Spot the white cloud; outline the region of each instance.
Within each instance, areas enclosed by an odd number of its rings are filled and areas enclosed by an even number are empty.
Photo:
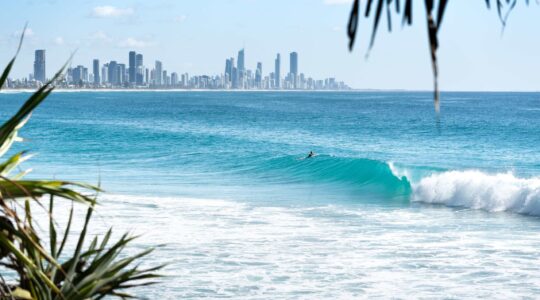
[[[343,30],[342,27],[338,26],[334,26],[333,28],[332,26],[332,30],[338,32]]]
[[[179,23],[184,22],[187,18],[187,16],[185,15],[179,15],[181,16],[176,16],[174,19],[175,22]]]
[[[118,17],[129,16],[134,14],[134,10],[131,8],[119,8],[112,6],[96,6],[98,7],[94,7],[92,11],[91,16],[101,18],[114,17]]]
[[[64,40],[63,38],[59,36],[60,37],[56,37],[54,40],[54,43],[57,45],[64,45]]]
[[[124,40],[120,41],[118,44],[119,47],[126,48],[142,48],[149,47],[154,45],[154,43],[149,41],[138,40],[134,38],[130,37],[129,37]]]
[[[324,0],[324,4],[329,5],[335,5],[352,4],[353,1],[351,0]]]

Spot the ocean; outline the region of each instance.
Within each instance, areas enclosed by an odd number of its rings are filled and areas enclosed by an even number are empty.
[[[444,92],[441,97],[441,114],[435,115],[431,92],[204,92],[55,92],[38,108],[20,134],[26,141],[15,145],[13,151],[28,149],[37,155],[23,165],[34,169],[29,178],[58,178],[99,184],[107,192],[101,195],[95,228],[114,226],[116,231],[141,234],[130,252],[160,245],[145,264],[167,263],[163,283],[136,291],[149,299],[210,298],[267,299],[438,298],[533,298],[540,293],[540,114],[540,93]],[[30,93],[1,93],[0,98],[0,119],[5,120],[16,111]],[[304,159],[311,150],[317,156]]]

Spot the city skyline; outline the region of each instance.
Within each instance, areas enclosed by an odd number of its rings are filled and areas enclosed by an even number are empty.
[[[142,2],[137,0],[74,1],[8,1],[3,7],[5,25],[0,33],[0,60],[6,62],[14,55],[23,25],[28,22],[27,34],[21,52],[12,72],[14,78],[26,77],[33,66],[35,49],[47,48],[47,72],[57,71],[75,51],[73,63],[86,65],[95,58],[128,62],[125,57],[128,50],[144,52],[147,57],[159,58],[172,69],[197,74],[217,73],[217,66],[221,72],[223,58],[237,52],[240,45],[247,48],[251,54],[246,57],[246,65],[253,69],[260,58],[266,73],[273,68],[276,52],[282,53],[282,64],[287,63],[289,51],[294,50],[302,54],[303,72],[319,78],[335,76],[357,89],[397,89],[432,90],[432,76],[426,32],[421,16],[425,14],[421,5],[414,6],[415,24],[401,28],[399,19],[393,18],[393,32],[388,35],[385,17],[381,20],[374,48],[368,51],[370,26],[361,26],[354,52],[348,52],[346,29],[352,1],[342,0],[257,1],[249,0],[209,1],[183,1],[159,0]],[[540,62],[536,57],[540,47],[534,28],[540,26],[538,5],[527,6],[520,1],[511,13],[504,32],[495,8],[487,11],[484,1],[452,2],[448,7],[440,34],[439,65],[441,90],[512,90],[523,91],[540,90],[540,82],[537,78]],[[520,76],[505,76],[509,73]]]
[[[100,58],[93,59],[89,68],[84,65],[69,66],[62,78],[58,79],[55,83],[56,87],[73,89],[82,88],[157,88],[208,89],[283,90],[347,90],[351,88],[342,81],[337,81],[335,77],[330,77],[321,79],[313,78],[299,71],[298,52],[294,51],[289,53],[289,69],[282,73],[281,64],[281,54],[277,53],[273,71],[266,75],[263,73],[262,62],[258,61],[254,70],[245,66],[245,47],[238,51],[236,63],[234,57],[226,58],[224,73],[205,74],[203,75],[172,72],[168,73],[160,60],[155,60],[153,69],[144,65],[144,55],[133,50],[128,52],[127,64],[114,60],[100,64]],[[29,88],[38,87],[48,79],[45,73],[46,65],[46,49],[35,50],[34,68],[27,78],[21,78],[17,79],[9,78],[6,85],[7,88]]]

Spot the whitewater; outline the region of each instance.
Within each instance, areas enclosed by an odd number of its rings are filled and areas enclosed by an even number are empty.
[[[195,92],[81,92],[52,94],[19,135],[27,139],[12,151],[29,150],[36,154],[25,166],[33,168],[31,178],[57,178],[98,183],[108,192],[101,194],[94,234],[114,225],[116,232],[128,231],[141,235],[132,251],[159,245],[154,258],[144,264],[168,263],[163,285],[139,290],[144,297],[166,299],[191,298],[283,299],[420,298],[491,298],[495,299],[526,298],[540,293],[540,153],[540,93],[442,93],[441,115],[434,114],[430,92],[290,92],[241,93],[213,91]],[[0,119],[8,118],[20,105],[28,93],[0,93]],[[319,155],[305,160],[310,150]]]

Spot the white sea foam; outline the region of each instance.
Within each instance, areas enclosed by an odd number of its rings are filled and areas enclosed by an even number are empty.
[[[303,299],[414,298],[520,298],[540,290],[540,236],[534,234],[540,225],[533,219],[508,215],[478,218],[475,210],[457,211],[433,208],[413,209],[386,209],[379,207],[354,207],[335,205],[284,207],[261,206],[233,201],[174,197],[149,197],[105,194],[102,198],[93,229],[113,225],[118,233],[128,230],[141,236],[128,251],[135,251],[162,244],[147,262],[153,264],[168,263],[163,284],[140,290],[141,295],[156,299],[217,298],[256,299]]]
[[[472,170],[466,171],[450,171],[431,175],[422,179],[417,183],[413,183],[413,193],[412,200],[414,201],[437,204],[443,204],[449,206],[458,206],[495,212],[500,211],[507,211],[538,216],[540,215],[540,178],[535,177],[531,178],[520,178],[511,173],[488,174],[480,171]]]
[[[388,165],[393,175],[398,178],[401,179],[404,177],[409,180],[413,179],[412,178],[412,175],[410,171],[406,168],[403,168],[396,166],[397,165],[393,162],[387,162]]]
[[[226,200],[103,194],[90,228],[90,234],[104,233],[110,225],[114,227],[116,236],[126,231],[140,236],[125,250],[132,254],[159,245],[155,252],[144,261],[145,266],[168,264],[162,272],[165,276],[162,284],[137,290],[135,294],[152,299],[190,299],[213,298],[256,299],[321,299],[414,298],[435,299],[446,298],[459,299],[482,298],[496,299],[525,298],[540,291],[540,235],[536,234],[540,229],[540,223],[534,218],[525,218],[509,214],[501,215],[487,214],[474,210],[453,210],[425,207],[419,210],[414,208],[386,209],[382,206],[351,206],[331,205],[290,207],[257,205]],[[70,207],[69,202],[57,201],[56,215],[59,224],[65,224],[66,214],[61,213]],[[80,228],[84,219],[83,206],[75,206],[80,208],[72,228]],[[69,252],[77,238],[73,236],[67,246]]]

